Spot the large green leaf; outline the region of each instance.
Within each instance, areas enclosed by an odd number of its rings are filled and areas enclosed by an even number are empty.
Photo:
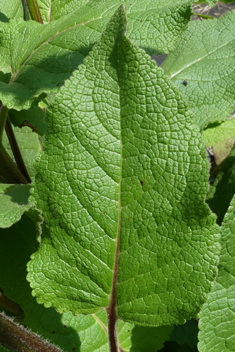
[[[235,250],[235,215],[234,211],[235,207],[235,196],[232,200],[224,219],[221,228],[221,243],[222,247],[220,259],[219,272],[218,278],[217,278],[212,290],[209,294],[206,302],[200,314],[199,327],[199,352],[219,352],[223,351],[230,352],[234,352],[235,340],[234,330],[235,328],[235,311],[234,307],[235,301]]]
[[[27,216],[23,216],[20,222],[5,230],[0,229],[0,278],[1,286],[4,290],[4,294],[20,305],[24,312],[24,318],[23,323],[39,334],[43,337],[58,345],[65,351],[69,351],[73,350],[83,352],[108,352],[109,348],[107,334],[107,321],[106,312],[102,311],[96,314],[74,316],[69,312],[61,315],[51,308],[47,309],[41,305],[37,304],[36,300],[32,296],[29,284],[26,280],[26,265],[30,257],[31,253],[37,249],[38,245],[36,241],[37,232],[33,223]],[[160,327],[156,328],[146,327],[139,327],[132,324],[119,321],[119,338],[120,344],[124,352],[135,352],[158,351],[162,346],[163,342],[167,339],[172,328],[170,327]]]
[[[117,298],[117,316],[125,320],[147,325],[165,325],[179,322],[196,315],[215,276],[219,249],[215,218],[204,201],[208,186],[207,181],[208,166],[204,149],[197,130],[178,91],[144,51],[131,44],[124,35],[125,19],[121,6],[108,26],[100,41],[63,87],[48,111],[48,131],[45,149],[37,163],[38,174],[34,192],[38,207],[43,210],[45,225],[43,240],[38,252],[34,254],[28,268],[28,278],[38,301],[48,307],[53,306],[60,312],[70,310],[75,313],[93,313],[106,308]]]
[[[23,18],[24,13],[23,8],[22,1],[20,0],[0,0],[0,21],[3,22],[7,22],[11,19],[16,18]]]
[[[183,35],[175,50],[166,59],[162,66],[165,72],[178,87],[187,99],[190,108],[195,114],[195,122],[202,128],[206,127],[209,123],[220,122],[224,121],[232,112],[234,108],[235,98],[235,87],[234,83],[235,77],[235,68],[234,61],[235,40],[234,36],[235,26],[235,11],[233,11],[218,19],[202,21],[193,21]]]
[[[14,21],[5,24],[1,24],[0,29],[1,51],[0,49],[1,61],[0,70],[5,73],[11,73],[10,85],[0,81],[0,99],[7,107],[18,110],[29,109],[31,105],[38,103],[36,98],[41,99],[43,93],[58,89],[83,60],[104,29],[110,17],[121,3],[125,3],[128,20],[128,37],[140,46],[150,53],[157,52],[168,52],[173,49],[180,36],[186,27],[191,15],[191,6],[192,0],[179,0],[175,3],[170,0],[152,0],[146,4],[139,0],[135,0],[131,3],[126,0],[93,0],[56,21],[43,25],[32,21],[26,22],[22,20]]]
[[[21,218],[22,214],[26,211],[30,209],[33,205],[28,199],[30,194],[30,185],[16,185],[0,184],[0,228],[6,228],[11,226]]]

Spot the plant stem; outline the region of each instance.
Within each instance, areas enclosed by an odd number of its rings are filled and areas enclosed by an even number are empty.
[[[4,295],[0,292],[0,306],[5,308],[14,314],[15,316],[20,318],[23,319],[24,315],[23,311],[19,305]]]
[[[0,314],[0,342],[6,344],[11,350],[16,349],[17,351],[34,352],[63,352],[59,348],[44,340],[37,335],[28,330],[23,326],[15,323],[14,321],[3,314]]]
[[[197,13],[193,13],[193,15],[194,15],[201,18],[206,19],[212,19],[215,17],[210,16]]]
[[[3,134],[7,119],[8,112],[9,110],[7,107],[3,106],[1,102],[0,103],[0,182],[5,183],[21,183],[26,184],[30,182],[31,181],[29,177],[30,176],[26,177],[24,175],[28,174],[27,172],[22,174],[10,157],[8,153],[6,151],[2,143],[3,139]],[[20,153],[19,149],[14,148],[13,153],[15,154],[16,152],[18,161],[19,161],[21,156]],[[11,131],[10,133],[11,137],[12,137]],[[11,130],[11,125],[10,128]]]
[[[22,184],[26,184],[28,183],[27,179],[23,176],[19,170],[16,165],[12,160],[9,155],[6,151],[1,142],[0,143],[0,182],[4,183],[15,184],[13,183]]]
[[[8,113],[8,111],[9,111],[7,107],[3,106],[1,102],[0,103],[0,143],[2,143],[3,135],[4,130],[7,117]]]
[[[28,21],[28,13],[27,9],[28,9],[26,0],[22,0],[23,7],[24,11],[24,20],[27,21]]]
[[[37,0],[26,0],[27,2],[28,8],[32,19],[35,21],[43,24],[42,16],[41,15],[38,5]]]
[[[31,181],[30,177],[28,173],[22,157],[16,140],[11,124],[8,118],[6,120],[5,128],[8,139],[17,165],[19,169],[22,174],[26,179],[29,182],[27,183],[31,183]]]

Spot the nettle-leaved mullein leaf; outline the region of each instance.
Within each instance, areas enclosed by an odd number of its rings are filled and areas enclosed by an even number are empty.
[[[194,21],[190,23],[188,28],[184,33],[176,48],[167,58],[162,66],[165,73],[170,76],[172,80],[178,87],[183,94],[195,116],[195,121],[201,129],[205,128],[209,123],[221,122],[231,115],[234,109],[235,97],[235,90],[234,86],[235,74],[235,40],[234,36],[235,26],[235,12],[232,11],[218,19],[212,19],[204,21]]]
[[[48,23],[61,17],[65,15],[71,14],[71,13],[89,2],[89,0],[68,0],[61,2],[61,0],[37,0],[38,6],[44,23]]]
[[[48,307],[53,306],[60,312],[71,310],[74,314],[96,312],[108,309],[109,315],[115,303],[117,318],[139,324],[156,326],[180,323],[196,315],[204,301],[217,272],[219,245],[215,220],[204,200],[208,187],[208,166],[200,136],[184,101],[176,88],[143,50],[131,43],[125,36],[126,20],[123,7],[119,7],[107,26],[100,40],[87,57],[61,89],[48,111],[47,122],[48,126],[45,147],[36,164],[38,172],[33,193],[38,208],[42,209],[45,219],[42,243],[38,251],[33,254],[28,266],[28,279],[38,302]]]
[[[173,49],[190,20],[191,14],[191,1],[181,0],[172,3],[172,0],[151,0],[147,5],[140,0],[136,0],[132,2],[119,0],[92,0],[85,5],[72,11],[56,20],[46,24],[42,24],[31,21],[15,20],[0,24],[0,40],[1,44],[0,51],[0,70],[4,73],[10,73],[9,84],[4,81],[0,82],[0,99],[8,108],[17,110],[28,109],[42,99],[44,94],[57,90],[78,66],[88,54],[95,42],[100,39],[100,36],[111,16],[122,2],[125,6],[128,19],[128,26],[127,35],[134,43],[140,46],[150,53],[163,52],[168,52]]]
[[[29,283],[26,279],[26,265],[30,258],[31,253],[37,250],[38,244],[36,239],[37,235],[37,228],[29,217],[24,214],[21,220],[8,229],[0,230],[0,267],[1,287],[4,291],[4,294],[15,302],[20,305],[24,313],[23,323],[34,332],[58,346],[64,351],[73,351],[100,352],[105,352],[109,351],[109,345],[107,333],[108,329],[106,312],[104,310],[94,314],[82,315],[75,316],[70,312],[60,314],[52,308],[46,308],[42,305],[37,304],[36,300],[31,294],[31,290]],[[119,339],[119,344],[124,352],[134,351],[137,352],[156,351],[162,348],[165,341],[169,339],[169,335],[173,327],[167,326],[156,327],[136,326],[133,324],[124,322],[120,320],[118,323]]]
[[[219,269],[219,273],[211,291],[208,295],[207,300],[200,314],[199,327],[199,352],[209,352],[234,351],[235,341],[234,328],[235,330],[235,316],[234,305],[235,299],[234,295],[235,289],[235,213],[235,198],[234,196],[226,213],[220,230],[221,236],[221,251]]]

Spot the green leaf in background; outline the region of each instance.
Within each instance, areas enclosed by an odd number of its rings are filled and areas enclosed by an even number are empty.
[[[198,347],[200,352],[219,352],[223,351],[230,352],[234,352],[235,342],[235,336],[234,332],[235,328],[235,249],[235,196],[232,200],[224,219],[221,228],[221,251],[219,269],[219,274],[214,285],[212,290],[209,294],[206,302],[200,314],[199,327],[199,343]]]
[[[180,0],[175,3],[170,0],[152,0],[146,4],[139,0],[130,1],[114,0],[91,0],[87,4],[51,23],[43,25],[34,21],[27,22],[20,20],[0,24],[0,32],[1,47],[0,52],[1,58],[0,71],[11,74],[10,84],[0,81],[0,99],[8,108],[17,110],[28,109],[42,98],[44,93],[48,93],[57,90],[78,66],[89,52],[94,44],[98,40],[110,17],[121,3],[125,3],[128,20],[128,29],[127,34],[130,39],[150,53],[159,52],[168,52],[172,50],[190,20],[192,0]]]
[[[124,36],[125,17],[121,6],[110,22],[100,41],[61,89],[54,102],[49,108],[47,120],[48,128],[46,145],[37,165],[38,174],[34,192],[38,207],[43,210],[46,225],[41,246],[30,262],[28,278],[39,303],[44,303],[46,307],[54,306],[60,312],[69,310],[75,313],[92,313],[108,308],[116,293],[118,318],[145,325],[166,325],[179,322],[196,315],[202,304],[216,274],[219,248],[215,220],[204,200],[208,187],[208,165],[198,131],[179,92],[145,52],[134,45]]]
[[[118,321],[118,329],[119,333],[118,335],[120,347],[126,352],[130,351],[137,352],[158,351],[163,347],[163,343],[169,339],[171,330],[172,332],[173,326],[146,327],[142,326],[137,326],[130,323],[126,323],[122,321]]]
[[[15,222],[19,221],[24,212],[30,209],[33,205],[33,203],[29,203],[30,185],[16,185],[0,184],[0,228],[6,228],[12,226]]]
[[[23,110],[19,111],[15,110],[11,110],[9,111],[9,115],[10,119],[14,126],[22,127],[23,126],[29,126],[33,131],[38,133],[40,136],[44,135],[46,129],[46,125],[44,121],[45,117],[45,110],[43,110],[37,106],[27,110]]]
[[[23,18],[24,14],[22,3],[22,1],[20,0],[0,0],[0,21],[3,22],[9,22],[10,19],[17,18]]]
[[[0,352],[10,352],[10,350],[0,345]]]
[[[235,77],[235,40],[234,36],[235,26],[235,11],[232,11],[218,19],[191,22],[188,28],[183,35],[176,48],[166,59],[162,66],[164,71],[178,87],[185,97],[188,102],[190,108],[194,113],[195,121],[201,129],[205,128],[209,123],[222,122],[230,115],[234,109],[235,97],[235,87],[234,83]]]
[[[34,163],[36,159],[38,153],[41,149],[41,147],[37,134],[32,132],[31,128],[27,127],[23,127],[21,128],[15,127],[14,129],[14,133],[17,141],[24,161],[27,169],[32,180],[33,179],[34,179],[36,172],[35,168],[34,167]],[[3,140],[3,144],[5,147],[10,156],[13,158],[13,156],[9,142],[6,135],[4,135]]]
[[[213,145],[213,153],[216,165],[222,166],[220,164],[228,157],[234,145],[235,141],[235,136],[230,138],[229,138],[217,143]]]
[[[233,147],[232,151],[222,164],[214,183],[211,187],[206,200],[211,209],[217,216],[217,224],[221,225],[225,214],[233,197],[235,193],[235,147]]]
[[[170,340],[177,342],[180,345],[187,345],[192,348],[194,348],[197,346],[198,338],[197,340],[198,330],[197,322],[195,319],[191,319],[184,324],[175,326],[171,334]]]
[[[23,321],[33,331],[39,334],[69,352],[73,350],[83,352],[108,352],[109,348],[107,334],[107,321],[106,312],[102,311],[96,314],[74,316],[69,312],[61,315],[51,308],[47,309],[37,303],[35,298],[32,297],[29,284],[26,280],[26,265],[32,252],[36,250],[38,246],[36,229],[33,223],[25,214],[20,221],[9,229],[4,230],[0,229],[0,276],[1,286],[4,290],[4,294],[20,305],[24,312],[25,317]],[[119,326],[120,333],[119,336],[120,345],[124,352],[137,352],[156,351],[162,347],[164,341],[168,339],[172,328],[168,327],[151,328],[138,326],[120,321]]]
[[[203,131],[202,136],[206,143],[206,147],[208,147],[224,140],[235,136],[235,118],[232,118],[220,124],[215,124],[208,126],[208,128]]]
[[[68,15],[75,11],[82,6],[88,3],[89,0],[67,0],[63,1],[59,0],[37,0],[38,4],[42,17],[44,23],[48,23],[61,17],[65,15]]]

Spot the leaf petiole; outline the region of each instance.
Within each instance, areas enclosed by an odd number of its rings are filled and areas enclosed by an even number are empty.
[[[28,8],[31,16],[34,21],[44,24],[43,23],[42,17],[38,6],[37,0],[26,0],[27,2]]]

